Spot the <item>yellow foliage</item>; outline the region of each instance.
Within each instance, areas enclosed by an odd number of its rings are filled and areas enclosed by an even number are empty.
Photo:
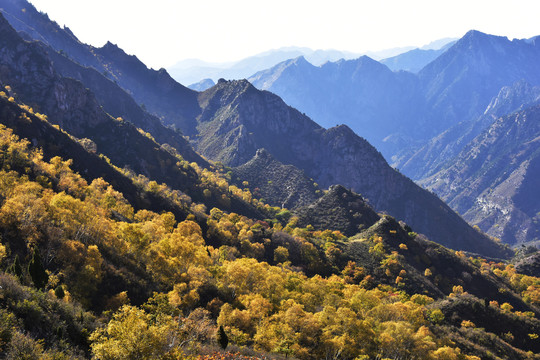
[[[122,360],[159,358],[171,350],[168,346],[176,335],[175,330],[176,325],[172,318],[162,315],[154,321],[150,316],[143,311],[135,307],[125,305],[115,315],[105,328],[98,329],[89,337],[92,342],[91,348],[93,355],[96,359],[111,360],[115,359]]]

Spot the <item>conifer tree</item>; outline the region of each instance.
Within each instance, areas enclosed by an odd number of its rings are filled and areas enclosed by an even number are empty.
[[[46,285],[48,281],[48,275],[45,270],[41,260],[40,252],[37,246],[35,246],[33,252],[32,258],[28,265],[28,272],[30,275],[35,286],[39,289],[43,289]]]
[[[217,333],[217,341],[223,350],[224,350],[227,348],[229,340],[224,330],[222,325],[220,325],[220,326]]]
[[[16,255],[13,264],[8,268],[8,272],[16,276],[20,279],[21,279],[22,275],[22,269],[18,255]]]

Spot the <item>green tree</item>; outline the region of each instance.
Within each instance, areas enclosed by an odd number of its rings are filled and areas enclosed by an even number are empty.
[[[20,279],[21,279],[22,275],[22,269],[18,255],[16,255],[13,264],[8,268],[8,272],[16,276]]]
[[[39,289],[43,289],[46,285],[48,281],[48,275],[42,263],[40,254],[39,250],[37,246],[35,246],[33,252],[32,258],[28,265],[28,272],[30,275],[35,286]]]
[[[217,340],[222,349],[226,349],[228,345],[229,340],[228,339],[227,334],[226,334],[222,325],[221,324],[217,332]]]

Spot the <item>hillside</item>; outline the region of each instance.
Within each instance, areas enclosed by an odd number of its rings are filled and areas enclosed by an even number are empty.
[[[540,149],[538,145],[540,117],[540,107],[532,107],[500,118],[467,145],[453,160],[453,165],[443,169],[424,181],[424,184],[439,194],[471,222],[509,243],[535,241],[539,240],[538,214],[540,210],[536,194],[538,187],[539,164],[538,156]]]
[[[524,80],[520,80],[510,86],[504,86],[491,101],[482,115],[475,120],[461,122],[432,139],[425,145],[410,156],[405,157],[399,161],[395,161],[392,165],[398,168],[415,180],[420,180],[436,173],[452,162],[453,158],[478,135],[484,130],[494,123],[497,118],[540,103],[540,87],[531,85]]]
[[[321,191],[313,180],[308,178],[301,170],[291,165],[285,165],[276,160],[270,153],[263,149],[259,149],[251,160],[240,166],[233,168],[233,176],[237,178],[240,186],[242,185],[247,186],[251,189],[254,195],[265,200],[269,205],[292,209],[310,204],[320,197]],[[240,184],[240,181],[248,183],[246,184]]]
[[[85,67],[91,67],[115,82],[134,98],[137,104],[143,104],[152,113],[163,119],[166,124],[182,124],[182,128],[189,130],[192,125],[191,119],[198,111],[195,92],[174,81],[164,69],[156,70],[147,68],[136,56],[127,54],[115,45],[109,42],[101,48],[97,48],[81,43],[68,28],[62,28],[56,23],[50,20],[46,14],[39,13],[34,6],[24,0],[5,0],[2,5],[2,12],[10,23],[16,30],[27,33],[31,38],[45,43],[56,51],[66,54],[74,61]]]

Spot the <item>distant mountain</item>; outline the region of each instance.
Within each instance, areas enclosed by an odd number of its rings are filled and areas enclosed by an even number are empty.
[[[288,106],[276,95],[255,89],[248,81],[236,81],[228,82],[223,80],[198,96],[202,112],[198,119],[199,135],[194,142],[195,148],[204,156],[231,166],[236,166],[249,162],[259,148],[264,148],[280,162],[296,166],[323,187],[340,184],[364,196],[376,210],[385,211],[399,219],[403,219],[415,229],[435,241],[453,248],[500,256],[505,252],[493,247],[493,243],[471,227],[434,195],[422,189],[390,167],[381,155],[365,140],[359,137],[344,124],[327,130],[319,126],[306,116]]]
[[[167,69],[173,78],[180,82],[185,84],[196,83],[206,78],[210,78],[216,82],[219,78],[230,80],[247,78],[260,71],[268,69],[281,62],[302,56],[313,65],[318,66],[330,61],[336,61],[342,59],[353,59],[363,55],[367,55],[377,60],[397,55],[413,49],[412,47],[404,47],[388,49],[377,51],[370,51],[363,54],[336,50],[315,50],[303,47],[286,47],[278,49],[272,50],[248,57],[236,62],[211,63],[195,59],[190,59],[181,61]]]
[[[427,65],[417,74],[390,71],[387,67],[365,58],[326,64],[317,68],[303,60],[288,61],[248,78],[259,89],[272,91],[283,98],[287,103],[305,113],[323,126],[331,126],[337,123],[344,123],[376,146],[389,159],[421,146],[434,137],[463,121],[473,121],[479,117],[503,86],[511,86],[514,82],[524,79],[534,86],[540,85],[540,69],[537,65],[540,60],[540,47],[536,39],[510,41],[506,38],[488,35],[475,31],[470,31],[464,37]]]
[[[497,96],[493,98],[483,114],[477,119],[473,121],[463,121],[435,137],[411,156],[407,156],[401,161],[397,160],[392,164],[417,181],[432,175],[451,163],[453,158],[471,141],[498,118],[505,115],[540,103],[540,87],[533,87],[522,79],[511,86],[504,86]]]
[[[188,86],[191,89],[197,91],[204,91],[211,87],[215,85],[215,83],[212,79],[206,78],[197,83],[192,84]]]
[[[483,113],[493,97],[495,97],[503,86],[510,86],[515,82],[523,79],[534,86],[540,85],[540,69],[537,65],[540,60],[540,41],[516,40],[511,41],[504,37],[488,35],[474,30],[469,32],[453,46],[419,72],[427,108],[426,122],[419,125],[429,126],[438,133],[461,121],[474,120]]]
[[[303,47],[286,47],[278,49],[272,50],[251,56],[235,62],[217,63],[209,63],[198,60],[192,60],[182,61],[168,68],[169,73],[179,82],[188,84],[198,82],[203,79],[210,78],[216,82],[219,78],[224,78],[229,80],[238,79],[244,79],[257,72],[271,67],[283,61],[301,56],[305,56],[311,62],[318,65],[330,61],[334,61],[344,58],[353,58],[359,56],[357,54],[335,50],[314,50]]]
[[[395,142],[403,141],[410,142],[410,131],[414,126],[412,120],[417,104],[421,103],[418,89],[419,83],[414,74],[402,72],[396,74],[382,64],[366,56],[353,60],[343,60],[318,67],[312,65],[302,57],[284,62],[270,69],[255,74],[249,79],[257,88],[272,91],[281,97],[290,105],[305,113],[323,127],[331,127],[341,123],[345,123],[379,149],[387,151],[394,146],[383,140],[393,133],[398,138]]]
[[[380,60],[381,63],[387,66],[393,71],[397,71],[402,70],[417,73],[426,65],[434,60],[455,43],[455,41],[450,41],[440,48],[434,49],[419,49],[421,48],[414,49],[396,56]]]
[[[468,144],[450,164],[430,177],[422,181],[423,185],[436,192],[471,223],[479,226],[490,234],[510,243],[516,243],[540,240],[540,202],[538,198],[538,190],[540,186],[540,107],[538,105],[500,118]]]

